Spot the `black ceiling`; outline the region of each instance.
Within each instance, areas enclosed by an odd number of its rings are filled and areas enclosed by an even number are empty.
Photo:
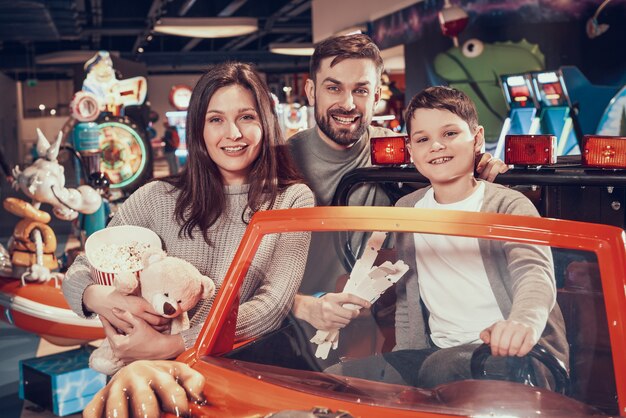
[[[0,0],[0,71],[16,79],[37,78],[59,78],[72,77],[72,66],[66,64],[42,64],[42,57],[69,51],[89,51],[106,50],[119,52],[120,57],[145,63],[150,74],[196,72],[201,71],[207,64],[229,60],[240,60],[257,64],[263,71],[274,72],[303,71],[307,69],[308,57],[295,57],[272,54],[267,50],[270,42],[311,42],[311,0],[113,0]],[[259,28],[257,32],[239,37],[215,39],[198,39],[156,34],[151,31],[159,17],[212,17],[216,16],[259,17]]]

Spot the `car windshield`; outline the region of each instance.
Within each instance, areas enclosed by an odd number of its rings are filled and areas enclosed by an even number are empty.
[[[492,397],[486,400],[513,406],[532,394],[528,386],[543,387],[555,393],[555,398],[579,401],[585,412],[618,414],[616,378],[603,288],[623,279],[612,276],[611,261],[595,251],[597,243],[581,240],[560,230],[558,243],[553,238],[557,235],[541,228],[520,233],[514,217],[498,215],[492,219],[459,212],[444,218],[424,210],[430,222],[436,215],[443,224],[448,219],[474,219],[464,227],[428,227],[417,233],[398,222],[391,228],[371,230],[313,231],[305,276],[298,291],[309,303],[323,305],[329,293],[345,291],[373,302],[371,308],[363,308],[346,326],[320,330],[291,312],[278,328],[257,338],[241,342],[223,354],[205,357],[207,361],[281,385],[326,397],[395,408],[471,415],[481,412],[476,403],[468,402],[471,379],[485,380]],[[491,356],[491,349],[482,342],[490,338],[507,338],[492,326],[507,319],[526,325],[541,337],[528,356]],[[543,413],[560,411],[562,401],[546,404]],[[264,235],[263,240],[280,239],[280,234]]]

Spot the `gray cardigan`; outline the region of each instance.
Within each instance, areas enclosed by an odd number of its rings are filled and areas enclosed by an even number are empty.
[[[486,272],[503,317],[531,325],[541,337],[539,342],[567,366],[569,363],[569,350],[567,342],[563,317],[556,301],[556,290],[551,252],[548,247],[492,240],[479,239],[479,246]],[[420,299],[419,286],[417,275],[413,234],[398,234],[396,243],[399,257],[410,266],[408,276],[396,285],[397,298],[396,311],[396,349],[422,349],[430,346],[427,330],[427,313]],[[485,195],[481,212],[498,213],[532,216],[539,216],[535,207],[523,194],[500,185],[485,182]],[[400,199],[395,205],[402,207],[414,207],[424,196],[429,187],[416,191]]]

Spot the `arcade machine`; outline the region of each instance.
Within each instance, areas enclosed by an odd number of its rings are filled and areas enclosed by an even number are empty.
[[[276,95],[272,94],[273,99],[278,121],[286,140],[301,130],[307,129],[315,124],[314,117],[313,108],[302,105],[292,100],[292,87],[288,86],[284,86],[282,89],[285,94],[286,99],[286,103],[281,103]]]
[[[567,87],[567,92],[573,107],[576,111],[576,121],[580,128],[582,135],[594,134],[626,136],[626,129],[620,131],[620,126],[622,115],[620,111],[626,104],[626,89],[621,85],[592,84],[576,66],[562,66],[560,70]]]
[[[517,75],[502,75],[500,79],[506,102],[509,110],[508,115],[505,120],[497,143],[496,150],[494,155],[504,161],[504,148],[506,135],[534,134],[539,130],[538,104],[533,91],[532,82],[531,78],[529,74],[519,74]]]
[[[178,133],[180,140],[180,144],[175,153],[178,159],[179,167],[181,167],[186,163],[188,153],[186,143],[186,121],[187,111],[192,92],[192,88],[189,86],[180,84],[172,86],[169,97],[170,104],[177,110],[173,111],[169,111],[165,113],[169,125],[175,127]]]
[[[72,119],[69,125],[74,127],[67,141],[81,156],[82,166],[75,171],[83,175],[78,177],[79,184],[83,176],[89,184],[99,189],[105,197],[119,198],[133,191],[152,176],[152,155],[148,140],[141,125],[141,108],[147,110],[144,105],[147,93],[147,80],[143,77],[134,77],[120,80],[116,78],[112,60],[109,53],[105,51],[100,51],[85,63],[86,76],[81,90],[76,93],[70,105]],[[106,203],[97,213],[83,216],[80,220],[80,228],[83,240],[94,232],[105,227],[109,212],[109,207]]]
[[[597,128],[597,132],[599,135],[603,135],[626,136],[626,85],[617,93],[607,106],[601,118]]]
[[[144,106],[147,94],[147,80],[142,76],[117,80],[110,55],[107,51],[100,51],[85,64],[86,77],[81,90],[76,96],[83,97],[82,101],[87,102],[86,96],[95,103],[89,105],[77,103],[72,114],[77,121],[83,123],[94,122],[99,133],[100,163],[99,171],[109,177],[111,193],[126,194],[133,191],[152,176],[152,153],[141,122],[137,116],[141,113],[136,110]],[[76,128],[85,130],[84,135],[95,135],[95,129],[89,133],[93,127],[81,127],[79,123]],[[82,110],[96,108],[95,114],[81,115]],[[129,117],[132,110],[133,116]]]
[[[534,92],[540,107],[540,121],[538,134],[549,134],[557,136],[557,155],[580,155],[579,141],[575,118],[561,71],[538,72],[531,73],[532,81]]]
[[[282,130],[284,133],[287,139],[296,133],[309,127],[309,118],[310,108],[306,106],[295,103],[279,103],[276,108],[278,120]]]

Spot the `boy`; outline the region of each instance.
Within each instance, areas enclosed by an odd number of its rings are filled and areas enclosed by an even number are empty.
[[[568,365],[568,352],[562,315],[556,303],[556,289],[550,248],[470,238],[421,234],[399,234],[397,244],[400,258],[410,265],[408,277],[397,285],[396,326],[396,346],[393,353],[384,355],[407,382],[422,387],[431,387],[454,380],[471,378],[470,363],[472,352],[483,342],[490,345],[493,356],[525,356],[538,341],[561,361]],[[532,216],[539,216],[531,202],[520,193],[502,186],[478,180],[474,175],[474,157],[484,142],[483,127],[478,124],[475,106],[463,92],[447,87],[430,87],[414,96],[406,111],[408,146],[417,170],[431,181],[431,186],[414,192],[399,200],[395,206],[450,210],[493,212]]]

